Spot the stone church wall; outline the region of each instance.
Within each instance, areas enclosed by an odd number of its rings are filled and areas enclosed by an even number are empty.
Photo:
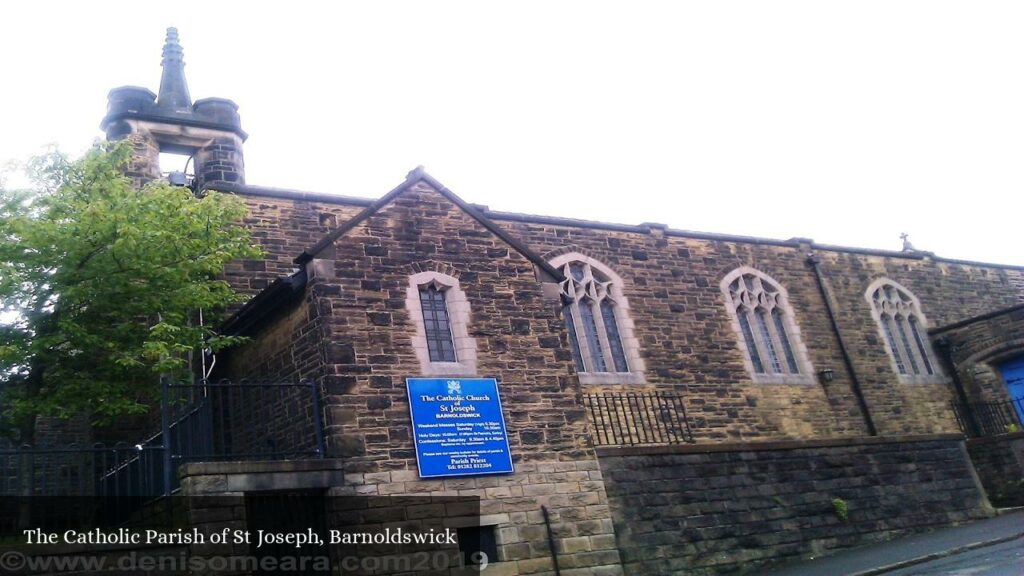
[[[806,254],[817,253],[864,396],[881,434],[954,432],[958,428],[947,403],[954,398],[948,382],[901,383],[864,294],[871,281],[885,276],[908,288],[919,298],[930,327],[942,326],[985,312],[1018,304],[1024,299],[1024,271],[1018,268],[938,260],[925,254],[836,249],[813,245],[805,240],[776,241],[705,234],[679,233],[656,225],[624,226],[483,212],[538,253],[550,258],[573,250],[603,262],[621,276],[645,369],[645,383],[586,385],[588,393],[671,389],[683,393],[698,442],[864,435],[867,431],[836,339]],[[816,383],[755,385],[745,365],[719,284],[726,274],[744,264],[770,275],[786,289]],[[295,271],[294,258],[328,232],[364,209],[369,201],[246,187],[241,195],[251,207],[247,223],[267,253],[265,261],[243,261],[230,266],[226,276],[238,289],[255,294],[275,278]],[[484,266],[492,257],[454,234],[428,247],[426,239],[410,238],[410,245],[398,249],[423,262],[461,245],[460,262]],[[430,204],[405,211],[406,218],[432,218]],[[816,372],[832,369],[834,380],[824,382]],[[363,280],[374,286],[373,275],[368,269]],[[501,242],[490,249],[508,250]],[[358,238],[374,243],[373,235]],[[392,347],[384,355],[403,351]]]
[[[944,436],[905,443],[892,436],[958,431],[949,406],[953,388],[945,380],[922,385],[900,382],[865,297],[868,284],[884,275],[915,293],[931,327],[1020,302],[1020,269],[936,261],[928,256],[830,250],[799,240],[776,242],[688,236],[655,227],[600,227],[499,218],[497,223],[548,259],[573,250],[600,261],[620,275],[644,364],[643,383],[582,385],[576,373],[558,300],[530,261],[422,180],[348,231],[307,265],[309,283],[303,300],[280,312],[248,347],[232,353],[229,373],[294,377],[304,373],[319,373],[323,387],[328,454],[344,473],[344,485],[331,485],[330,494],[406,494],[480,496],[485,517],[497,527],[499,558],[508,574],[550,570],[550,552],[534,540],[541,535],[541,506],[551,509],[554,534],[567,569],[587,573],[617,573],[620,552],[628,565],[645,566],[638,555],[655,554],[657,570],[735,564],[854,545],[984,515],[987,506],[960,441]],[[418,479],[404,378],[433,373],[418,354],[415,323],[407,306],[410,276],[434,271],[456,279],[470,309],[467,338],[476,354],[474,375],[498,378],[517,473],[508,476],[436,480]],[[744,363],[720,287],[721,278],[740,265],[755,267],[785,287],[816,380],[811,384],[755,384]],[[610,449],[592,447],[582,393],[672,389],[683,394],[697,444],[691,447]],[[254,220],[269,262],[243,264],[230,279],[260,283],[294,270],[293,258],[320,239],[320,218],[331,210],[303,200],[257,198]],[[806,256],[816,252],[867,403],[884,438],[864,440],[866,429],[826,306]],[[697,500],[714,508],[702,524],[690,524],[693,500],[666,506],[657,488],[696,490]],[[631,526],[652,510],[664,517],[657,536],[634,537]],[[832,497],[850,502],[851,521],[841,523],[832,512]],[[316,218],[316,224],[288,232],[278,219]],[[719,553],[743,538],[748,552],[727,557]],[[363,207],[352,204],[336,208],[339,224]],[[779,522],[797,531],[792,541],[777,536]],[[818,370],[833,369],[833,381],[819,380]],[[803,439],[805,444],[773,445],[784,439]],[[674,537],[680,556],[666,548]],[[662,541],[658,551],[643,547]]]
[[[263,322],[259,331],[249,336],[250,340],[240,347],[218,356],[218,361],[222,363],[214,375],[235,380],[249,380],[263,382],[293,382],[305,379],[320,380],[325,374],[326,344],[323,339],[323,321],[315,305],[309,299],[303,298],[285,306]]]
[[[339,203],[336,199],[320,195],[278,191],[249,186],[237,189],[245,191],[237,195],[248,205],[248,215],[243,222],[251,228],[253,239],[264,249],[264,259],[244,260],[230,264],[225,271],[225,277],[235,289],[253,296],[279,277],[289,275],[297,269],[294,259],[305,249],[314,244],[332,229],[359,213],[369,202],[358,204]],[[231,193],[227,186],[220,186]]]
[[[677,389],[693,399],[686,408],[707,427],[695,430],[699,440],[743,440],[784,436],[798,438],[865,434],[864,424],[851,391],[851,382],[806,254],[812,251],[821,259],[821,268],[831,290],[838,320],[877,427],[884,434],[951,432],[958,430],[948,405],[953,396],[948,382],[901,384],[864,294],[872,280],[886,276],[911,290],[918,297],[930,326],[938,326],[1022,302],[1024,295],[1019,286],[1024,273],[1020,268],[940,261],[920,253],[907,254],[822,248],[801,240],[779,241],[678,233],[653,225],[631,226],[572,224],[560,220],[492,214],[496,221],[543,255],[575,250],[604,262],[625,279],[625,290],[647,368],[646,381],[654,387]],[[835,380],[811,385],[754,385],[744,365],[736,334],[731,328],[720,284],[725,275],[743,264],[765,272],[785,287],[814,371],[833,369]],[[601,385],[600,391],[617,389]]]
[[[314,450],[317,446],[312,418],[322,418],[322,414],[314,414],[312,391],[321,392],[325,373],[326,342],[323,338],[322,322],[317,309],[308,298],[301,298],[284,306],[268,318],[245,345],[218,355],[209,393],[216,412],[212,414],[215,438],[220,442],[229,442],[232,453],[245,454],[279,451],[283,453]],[[302,381],[311,381],[310,386],[297,386]],[[292,384],[286,387],[278,384]]]
[[[549,571],[552,561],[546,543],[538,539],[542,525],[541,506],[549,508],[554,534],[574,555],[561,566],[565,573],[619,574],[610,515],[575,378],[557,300],[547,296],[531,262],[429,186],[420,183],[345,234],[309,265],[312,300],[322,316],[326,343],[325,403],[327,412],[328,456],[344,461],[347,489],[365,495],[406,493],[483,497],[482,514],[497,527],[499,555],[508,574]],[[471,309],[467,332],[476,350],[476,375],[498,379],[516,472],[506,477],[418,479],[412,436],[405,378],[426,373],[413,345],[415,328],[406,306],[411,275],[433,270],[457,279]]]

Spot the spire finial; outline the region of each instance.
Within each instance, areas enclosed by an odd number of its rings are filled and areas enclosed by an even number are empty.
[[[162,75],[157,103],[158,107],[168,111],[181,110],[191,110],[192,104],[184,74],[183,50],[179,42],[178,33],[176,27],[168,27],[162,54]]]

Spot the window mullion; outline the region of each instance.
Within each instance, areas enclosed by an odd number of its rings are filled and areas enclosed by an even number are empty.
[[[577,372],[585,372],[586,370],[579,342],[579,337],[576,328],[575,315],[572,309],[572,304],[568,302],[563,302],[563,312],[566,323],[571,354],[573,358],[573,362]]]
[[[749,308],[745,306],[740,306],[737,312],[745,314],[752,333],[754,344],[757,350],[765,374],[769,374],[773,373],[771,367],[772,357],[769,350],[765,348],[763,340],[760,336],[760,328],[755,308]]]
[[[581,321],[584,327],[584,332],[588,350],[592,358],[591,372],[607,372],[607,366],[600,340],[598,334],[597,319],[594,314],[594,308],[590,298],[584,297],[580,299],[580,311]]]
[[[906,315],[902,315],[896,321],[899,332],[901,348],[905,351],[906,355],[910,362],[910,367],[913,374],[917,375],[921,374],[921,363],[918,355],[911,341],[911,332],[909,323]]]
[[[752,328],[750,325],[748,317],[742,307],[732,309],[737,322],[739,323],[741,341],[745,346],[746,355],[750,362],[755,374],[761,374],[765,372],[761,356],[755,342]]]
[[[579,351],[583,361],[586,372],[594,372],[594,360],[592,359],[586,333],[580,311],[580,299],[576,298],[570,305],[571,306],[573,323],[576,331]]]
[[[610,372],[615,371],[615,360],[611,349],[609,337],[607,333],[603,312],[599,301],[594,300],[589,303],[594,313],[596,329],[599,343],[606,361],[606,371]]]
[[[908,316],[908,322],[918,351],[919,351],[923,365],[928,375],[933,375],[935,372],[931,358],[929,355],[926,343],[922,337],[919,329],[920,323],[915,316]]]
[[[898,364],[902,365],[904,370],[904,374],[911,375],[914,373],[904,350],[902,344],[899,340],[898,327],[898,319],[894,316],[889,316],[888,319],[889,320],[887,334],[887,338],[890,344],[890,351],[897,356]]]
[[[780,373],[789,373],[788,359],[785,357],[786,351],[785,346],[781,339],[782,337],[777,331],[775,324],[773,315],[771,309],[765,309],[765,321],[769,335],[774,345],[776,351],[776,355],[780,369]]]
[[[600,303],[603,324],[608,338],[608,344],[613,350],[613,355],[612,362],[616,372],[627,373],[631,371],[630,364],[625,346],[623,340],[620,326],[624,323],[619,315],[621,309],[615,301],[606,296]],[[614,353],[617,349],[619,354]]]

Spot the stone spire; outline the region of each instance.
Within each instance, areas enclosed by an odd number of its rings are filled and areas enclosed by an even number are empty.
[[[162,54],[162,74],[157,102],[158,108],[168,111],[192,111],[192,103],[184,74],[183,50],[179,42],[177,28],[171,27],[167,29],[167,34]]]
[[[164,152],[193,155],[195,170],[194,189],[198,191],[209,189],[223,189],[244,184],[243,144],[248,135],[242,130],[237,104],[225,98],[205,98],[192,102],[184,75],[183,51],[179,42],[177,29],[172,27],[167,29],[163,52],[161,81],[158,95],[144,87],[124,86],[111,90],[108,96],[107,113],[100,125],[109,140],[131,139],[136,147],[128,176],[140,187],[149,181],[161,178],[164,172],[159,165],[159,153]]]

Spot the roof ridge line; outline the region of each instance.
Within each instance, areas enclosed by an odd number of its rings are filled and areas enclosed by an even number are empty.
[[[367,207],[358,214],[328,233],[312,246],[306,249],[294,259],[295,263],[301,265],[305,264],[343,235],[367,219],[412,186],[421,181],[426,183],[489,231],[529,260],[558,282],[563,279],[562,273],[552,266],[531,248],[505,230],[472,205],[466,202],[439,181],[426,172],[421,164],[409,172],[403,182]]]

